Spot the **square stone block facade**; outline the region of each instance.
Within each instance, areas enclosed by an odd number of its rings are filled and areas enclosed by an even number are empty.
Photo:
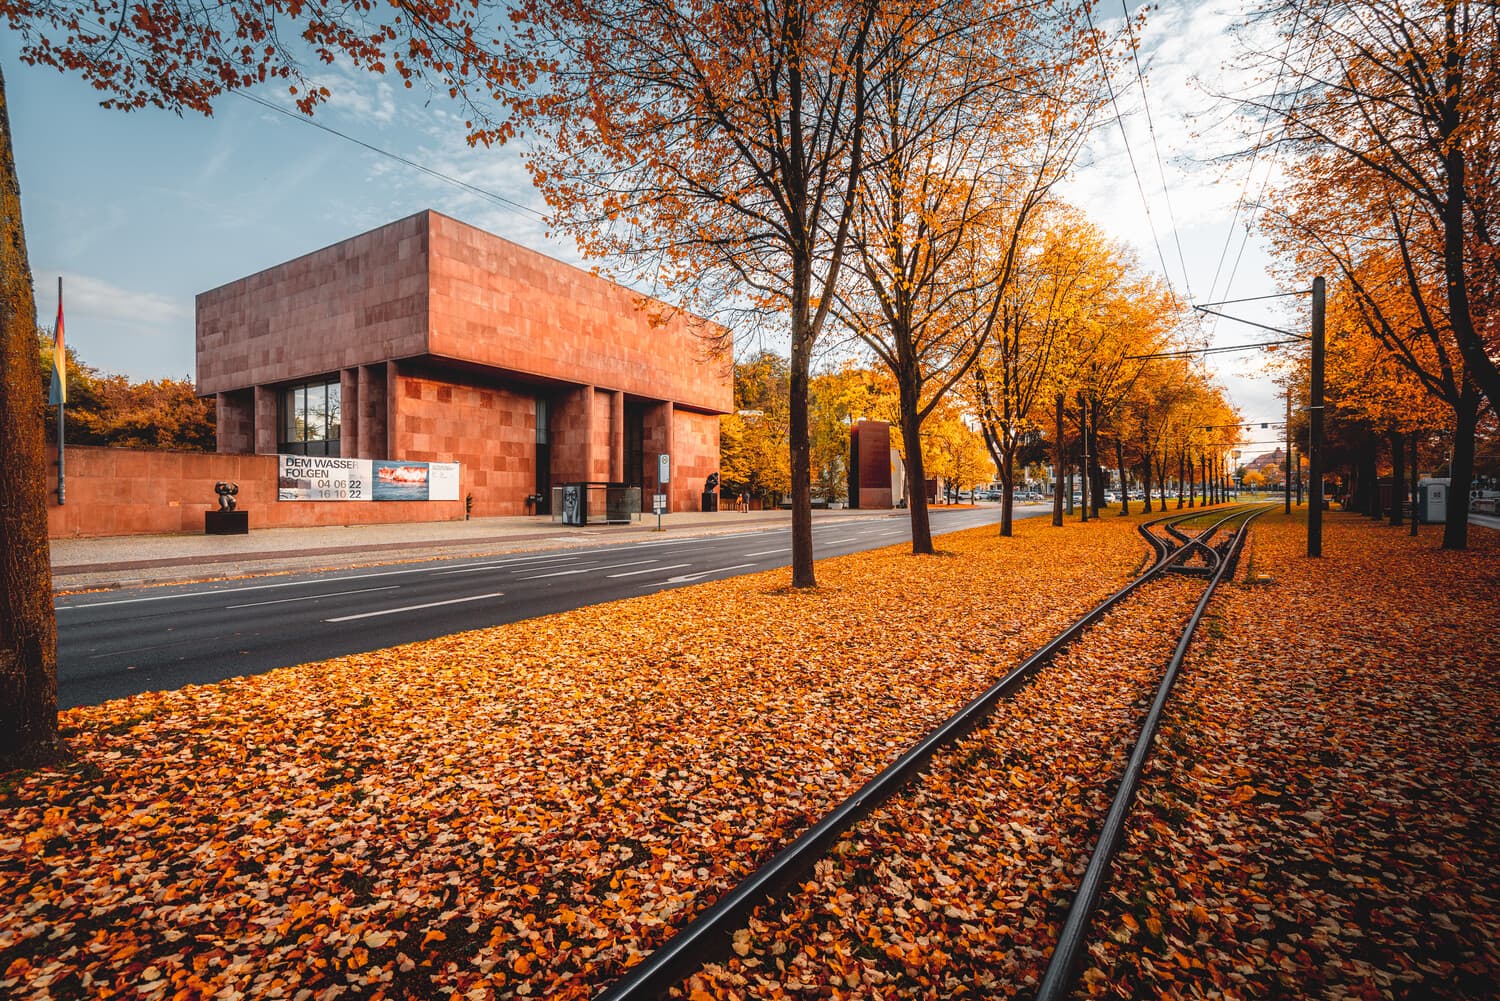
[[[339,387],[339,424],[315,446],[342,456],[460,462],[475,516],[524,514],[546,509],[552,485],[575,481],[622,483],[642,487],[642,509],[649,512],[660,452],[672,456],[671,510],[696,510],[706,477],[719,468],[718,416],[733,409],[732,368],[721,328],[591,274],[432,211],[424,211],[197,296],[197,391],[216,398],[222,453],[300,452],[309,442],[287,442],[294,386]]]

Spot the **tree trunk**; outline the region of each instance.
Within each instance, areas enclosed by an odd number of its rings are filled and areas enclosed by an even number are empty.
[[[1167,511],[1167,473],[1169,458],[1165,445],[1163,445],[1160,461],[1157,465],[1158,492],[1160,503],[1160,509],[1163,514]],[[1181,481],[1179,478],[1178,499],[1181,507]],[[1179,451],[1179,462],[1181,462],[1181,455]]]
[[[1389,435],[1392,463],[1392,491],[1390,517],[1390,526],[1399,527],[1404,523],[1404,510],[1405,506],[1403,494],[1406,481],[1404,463],[1405,450],[1402,436],[1399,432],[1391,431]]]
[[[1118,516],[1129,516],[1129,504],[1127,474],[1124,456],[1123,441],[1117,434],[1115,441],[1116,465],[1120,482],[1121,509]]]
[[[1089,463],[1086,472],[1090,480],[1090,511],[1096,519],[1100,516],[1102,508],[1104,488],[1103,468],[1100,454],[1101,444],[1099,438],[1099,406],[1097,400],[1093,400],[1088,404],[1089,420],[1092,436]]]
[[[807,316],[807,278],[794,278],[792,310],[792,343],[789,385],[789,419],[792,537],[792,586],[796,588],[816,588],[813,552],[811,504],[811,456],[809,430],[809,371],[812,337]]]
[[[1054,461],[1052,526],[1057,527],[1063,526],[1063,450],[1064,416],[1063,396],[1060,392],[1055,398],[1055,428],[1053,457]]]
[[[1416,437],[1419,433],[1414,431],[1408,436],[1412,442],[1412,470],[1410,474],[1412,478],[1412,527],[1409,532],[1415,540],[1416,534],[1416,526],[1420,520],[1416,514],[1416,486],[1422,475],[1418,470],[1418,444],[1416,444]]]
[[[1009,443],[1003,448],[999,468],[1002,490],[1002,504],[1000,533],[1002,537],[1013,537],[1013,507],[1015,446]]]
[[[1446,517],[1442,547],[1446,550],[1461,550],[1466,548],[1470,495],[1472,485],[1475,454],[1475,441],[1479,404],[1479,394],[1473,379],[1465,377],[1455,412],[1456,419]]]
[[[1371,434],[1363,441],[1360,453],[1360,462],[1361,478],[1367,483],[1367,487],[1363,512],[1365,516],[1379,521],[1382,516],[1378,477],[1378,459],[1376,447],[1376,440]],[[1300,503],[1300,479],[1299,475],[1299,505]]]
[[[0,594],[0,733],[0,770],[52,761],[64,752],[57,733],[56,680],[56,634],[51,582],[46,497],[48,474],[44,441],[44,402],[37,374],[36,312],[3,79],[0,74],[0,238],[0,406]]]
[[[1194,463],[1186,462],[1183,454],[1179,452],[1179,474],[1177,504],[1179,511],[1183,506],[1183,494],[1185,485],[1187,496],[1187,507],[1191,509],[1196,506],[1196,480],[1194,476]]]
[[[925,470],[922,459],[918,405],[914,386],[909,388],[904,377],[900,380],[899,403],[904,448],[906,452],[908,475],[917,488],[911,493],[909,511],[912,541],[911,552],[915,555],[929,555],[934,553],[925,488]]]
[[[1418,535],[1419,519],[1417,513],[1417,504],[1419,477],[1419,454],[1418,433],[1414,431],[1409,435],[1410,447],[1410,494],[1412,501],[1412,509],[1410,521],[1409,533],[1413,538]]]
[[[1088,414],[1080,393],[1079,406],[1079,421],[1081,437],[1080,488],[1080,521],[1084,523],[1088,522],[1090,509],[1089,471],[1091,463],[1091,446],[1089,435]]]
[[[1449,133],[1442,137],[1447,147],[1444,154],[1446,193],[1442,208],[1444,242],[1443,253],[1450,326],[1467,371],[1466,382],[1472,382],[1490,401],[1500,413],[1500,371],[1484,339],[1476,329],[1468,293],[1469,265],[1465,252],[1465,243],[1470,239],[1465,209],[1470,197],[1467,191],[1465,144]]]
[[[1142,467],[1143,475],[1143,492],[1144,496],[1143,513],[1149,514],[1153,513],[1152,498],[1153,481],[1152,472],[1153,465],[1151,455],[1152,451],[1148,442],[1144,450],[1145,460]]]

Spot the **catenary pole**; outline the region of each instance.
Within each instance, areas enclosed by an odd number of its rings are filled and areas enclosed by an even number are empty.
[[[1326,285],[1322,275],[1314,278],[1312,290],[1312,332],[1310,370],[1310,433],[1307,453],[1309,462],[1309,495],[1307,556],[1320,557],[1322,552],[1324,386],[1325,320]]]
[[[65,501],[65,384],[60,390],[57,406],[57,501],[59,506],[63,506]],[[54,370],[62,372],[62,379],[66,380],[66,359],[54,359]],[[58,276],[59,323],[61,322],[62,310],[63,278]],[[58,351],[62,349],[62,344],[57,344]]]

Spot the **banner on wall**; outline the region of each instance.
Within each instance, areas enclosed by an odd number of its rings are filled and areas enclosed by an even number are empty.
[[[459,464],[289,455],[279,455],[278,501],[459,500]]]

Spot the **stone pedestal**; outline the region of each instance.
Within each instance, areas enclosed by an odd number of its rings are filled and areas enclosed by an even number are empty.
[[[207,510],[205,514],[205,534],[220,535],[248,534],[248,512],[244,510],[223,511],[219,510]]]
[[[706,512],[719,512],[719,495],[715,490],[701,493],[701,511]]]

